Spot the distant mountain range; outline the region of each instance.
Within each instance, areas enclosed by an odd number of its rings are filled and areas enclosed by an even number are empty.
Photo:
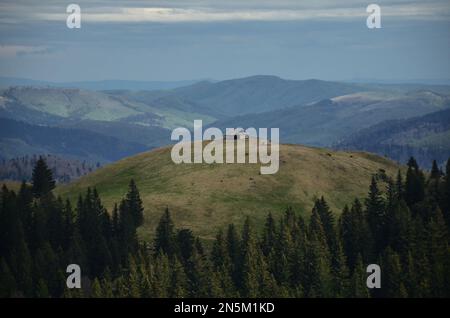
[[[58,82],[42,81],[19,78],[5,77],[0,77],[0,87],[21,86],[30,86],[68,88],[75,88],[91,90],[114,90],[118,89],[131,90],[151,90],[172,89],[177,87],[186,86],[198,82],[198,80],[174,81],[143,81],[121,80],[111,80],[89,81],[65,82]]]
[[[280,110],[256,114],[250,114],[218,121],[212,125],[219,127],[279,127],[281,142],[305,144],[328,147],[351,135],[357,134],[360,130],[382,122],[386,120],[410,118],[445,109],[450,108],[450,97],[427,91],[420,91],[411,93],[371,92],[356,93],[323,100],[309,105],[300,105]]]
[[[9,119],[8,127],[24,127],[29,131],[39,132],[39,138],[24,134],[17,128],[15,137],[4,127],[0,127],[0,141],[2,157],[7,158],[29,154],[33,151],[73,155],[74,150],[68,151],[68,145],[77,150],[78,158],[95,158],[102,161],[112,161],[137,152],[171,143],[170,137],[171,129],[181,126],[192,129],[193,119],[202,119],[204,124],[221,128],[232,127],[280,127],[281,141],[287,143],[296,143],[329,147],[347,142],[352,137],[357,138],[360,133],[365,134],[365,129],[393,120],[404,120],[450,109],[450,86],[411,84],[374,84],[333,82],[317,80],[286,80],[273,76],[253,76],[245,78],[216,82],[202,81],[179,87],[156,87],[145,89],[131,89],[126,85],[104,86],[105,90],[91,90],[40,85],[27,81],[0,89],[0,118]],[[90,135],[95,142],[105,138],[105,148],[99,147],[100,151],[85,140]],[[421,147],[433,148],[437,140],[428,138]],[[44,136],[60,133],[60,140],[50,139],[48,146]],[[80,138],[71,138],[69,131],[74,130]],[[427,165],[434,158],[423,158]],[[392,158],[403,161],[405,156]]]
[[[131,142],[125,142],[113,137],[100,134],[86,130],[78,129],[67,129],[63,128],[32,125],[26,123],[4,118],[0,118],[0,139],[1,159],[8,159],[19,156],[44,153],[53,154],[79,159],[86,159],[91,162],[106,162],[115,161],[127,156],[147,150],[148,148],[143,145]]]
[[[434,158],[440,166],[443,166],[450,156],[450,109],[444,110],[421,116],[408,119],[384,121],[378,124],[362,130],[338,143],[335,147],[341,149],[353,149],[363,150],[387,156],[400,162],[406,162],[410,156],[414,156],[419,164],[426,167],[430,165],[429,159]]]

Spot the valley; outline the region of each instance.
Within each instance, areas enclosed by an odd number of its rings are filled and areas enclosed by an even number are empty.
[[[111,162],[144,151],[171,144],[170,136],[171,130],[177,127],[191,128],[193,120],[202,120],[205,125],[222,129],[230,127],[280,128],[280,142],[323,147],[344,147],[350,138],[363,138],[366,129],[376,129],[377,125],[385,125],[394,120],[403,121],[450,109],[450,86],[411,84],[371,84],[335,82],[316,80],[287,80],[274,76],[257,76],[220,81],[181,82],[174,86],[148,86],[150,90],[141,90],[145,85],[124,86],[126,89],[115,89],[116,86],[88,85],[81,88],[47,86],[30,82],[24,82],[35,86],[9,86],[0,90],[0,118],[4,123],[0,128],[0,158],[7,159],[26,155],[51,154],[95,162]],[[414,146],[414,154],[421,156],[420,161],[427,168],[433,159],[444,162],[448,145],[447,128],[434,137],[430,135]],[[395,146],[403,150],[386,151],[381,145],[360,148],[349,145],[350,149],[374,151],[404,164],[410,154],[405,149],[411,148],[406,138],[397,138]],[[12,139],[6,128],[33,131],[32,135],[19,134]],[[106,151],[91,147],[93,140],[103,140],[102,144],[110,149]],[[43,129],[46,135],[60,135],[56,140],[52,138],[37,140]],[[439,149],[439,158],[434,158],[436,151],[423,149]],[[88,151],[78,151],[73,149],[91,149]]]

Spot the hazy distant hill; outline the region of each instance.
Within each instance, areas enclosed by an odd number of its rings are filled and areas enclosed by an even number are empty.
[[[365,197],[372,173],[379,173],[394,176],[398,168],[394,162],[378,156],[359,152],[337,152],[326,149],[312,148],[296,145],[280,145],[280,168],[277,174],[261,176],[259,164],[173,164],[170,155],[171,147],[161,148],[122,160],[104,167],[68,185],[57,188],[57,193],[75,200],[79,193],[85,192],[88,187],[96,187],[104,203],[110,210],[117,199],[126,193],[129,180],[133,177],[139,188],[145,208],[145,223],[140,233],[147,238],[151,236],[163,210],[168,206],[175,221],[182,228],[189,228],[204,238],[211,239],[216,233],[216,229],[229,223],[241,224],[247,215],[251,215],[258,226],[262,226],[268,211],[280,216],[289,204],[299,211],[309,214],[314,198],[324,195],[333,210],[338,213],[343,206],[357,197]]]
[[[308,105],[301,105],[277,111],[239,116],[216,122],[212,125],[220,127],[276,127],[280,128],[280,135],[282,142],[306,144],[310,145],[329,146],[336,143],[362,129],[390,119],[401,119],[414,117],[450,108],[450,97],[428,91],[420,91],[411,93],[377,92],[357,93],[324,100]]]
[[[26,121],[32,124],[48,124],[52,125],[69,120],[121,121],[148,126],[169,127],[175,127],[192,122],[194,118],[202,118],[202,114],[196,112],[192,109],[184,109],[174,106],[170,103],[162,104],[155,103],[151,100],[143,101],[128,98],[124,95],[110,94],[103,92],[75,89],[31,87],[11,87],[1,91],[0,100],[0,116],[18,120]],[[204,118],[207,123],[214,120],[205,114]]]
[[[286,80],[273,76],[254,76],[250,77],[223,81],[215,83],[206,82],[202,82],[186,87],[182,87],[174,90],[169,94],[194,101],[199,104],[212,109],[218,113],[227,116],[233,116],[254,113],[261,113],[267,111],[278,110],[296,105],[309,103],[324,99],[360,91],[365,89],[358,85],[334,82],[330,82],[317,80]]]
[[[65,121],[59,124],[57,127],[73,129],[80,129],[97,133],[107,136],[115,137],[123,142],[127,142],[136,143],[147,146],[149,148],[153,148],[169,144],[170,142],[171,130],[170,130],[156,126],[146,126],[120,121],[114,121],[110,122],[106,121],[99,121],[84,120],[80,121]]]
[[[338,143],[335,147],[343,149],[353,149],[364,150],[387,156],[404,163],[410,156],[414,156],[421,166],[430,167],[430,159],[435,159],[442,166],[450,157],[450,109],[445,110],[426,115],[405,120],[389,120],[360,131]]]
[[[70,129],[32,125],[26,123],[15,121],[10,119],[0,118],[0,157],[6,159],[26,155],[31,155],[39,153],[44,153],[62,155],[80,159],[87,159],[94,162],[98,161],[103,162],[114,161],[124,157],[150,149],[148,147],[141,144],[129,142],[123,142],[116,138],[81,129]]]
[[[198,81],[195,80],[177,81],[147,81],[125,80],[112,80],[90,81],[64,82],[58,82],[40,81],[20,78],[0,77],[0,87],[19,86],[44,86],[64,88],[75,88],[91,90],[113,90],[117,89],[134,90],[150,90],[171,89],[192,84]]]
[[[192,128],[194,119],[202,119],[204,123],[222,128],[231,127],[279,127],[283,142],[298,143],[319,146],[331,146],[363,129],[387,120],[412,118],[441,110],[450,107],[450,87],[442,85],[436,86],[413,84],[358,84],[310,80],[286,80],[273,76],[254,76],[245,78],[214,82],[205,81],[182,87],[164,90],[129,90],[125,89],[98,91],[80,89],[37,86],[23,86],[0,89],[0,118],[7,118],[34,125],[76,129],[111,137],[122,145],[116,152],[108,155],[109,160],[136,152],[120,151],[125,147],[137,149],[143,146],[151,148],[169,144],[171,130],[176,127]],[[39,145],[31,144],[21,138],[0,139],[0,149],[4,157],[44,152],[54,146],[46,146],[44,138]],[[80,152],[87,159],[90,155],[90,148]],[[66,143],[74,139],[60,140]]]

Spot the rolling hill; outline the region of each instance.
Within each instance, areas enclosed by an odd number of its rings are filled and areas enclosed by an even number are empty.
[[[74,88],[92,90],[112,90],[116,89],[137,90],[151,90],[170,89],[193,84],[198,81],[193,80],[177,81],[149,81],[127,80],[110,80],[88,81],[66,82],[54,82],[37,80],[33,80],[21,78],[0,77],[0,87],[21,86],[59,87],[60,88]]]
[[[244,115],[217,121],[212,125],[222,129],[226,127],[279,127],[281,142],[303,144],[328,147],[361,130],[387,120],[411,118],[450,108],[450,96],[438,94],[431,91],[399,92],[364,92],[351,94],[323,100],[309,105],[299,105],[285,109],[257,114]]]
[[[59,155],[65,157],[87,160],[91,162],[110,162],[150,149],[146,146],[138,143],[124,142],[114,137],[104,135],[86,130],[31,125],[26,123],[4,118],[0,118],[0,159],[7,159],[19,156],[39,154],[45,153]]]
[[[75,88],[36,86],[23,86],[0,89],[0,118],[6,118],[41,127],[72,129],[114,138],[123,145],[114,154],[107,157],[119,159],[137,152],[122,152],[123,147],[135,148],[137,144],[149,149],[169,144],[171,129],[182,126],[191,129],[194,119],[202,119],[204,124],[221,128],[234,127],[279,127],[281,142],[326,147],[334,145],[364,129],[388,120],[402,120],[450,108],[450,86],[436,86],[413,84],[357,84],[316,80],[287,80],[272,76],[257,75],[249,77],[216,82],[203,81],[186,86],[163,90],[118,90],[94,91]],[[31,144],[20,134],[14,138],[0,138],[0,151],[5,158],[56,151],[55,144],[46,145],[43,138],[39,144]],[[81,145],[79,139],[70,139],[68,134],[63,133],[59,142],[67,144],[74,142],[74,149]],[[93,156],[87,150],[78,152],[84,159],[91,160]],[[432,139],[422,143],[435,143]],[[59,151],[52,154],[65,155]],[[107,156],[102,155],[102,162]]]
[[[439,165],[443,166],[450,156],[450,109],[444,110],[425,115],[408,119],[385,121],[357,132],[340,142],[335,147],[339,149],[355,149],[368,151],[389,157],[401,162],[408,160],[410,156],[414,156],[421,167],[431,168],[431,159],[436,160]]]
[[[167,93],[173,96],[196,102],[198,104],[211,109],[220,115],[228,117],[253,113],[259,113],[278,110],[296,105],[310,103],[324,99],[367,90],[367,89],[355,84],[350,84],[317,80],[287,80],[274,76],[259,75],[238,79],[229,80],[213,83],[204,81],[185,87],[177,88]]]
[[[145,238],[150,238],[165,207],[169,207],[176,223],[181,227],[188,227],[205,239],[211,239],[218,228],[232,222],[241,225],[246,215],[251,215],[260,227],[269,211],[278,216],[289,205],[305,213],[310,213],[314,198],[324,195],[335,212],[339,213],[345,204],[349,203],[356,197],[365,196],[372,174],[377,173],[392,175],[396,173],[398,166],[390,160],[366,153],[333,151],[296,145],[280,145],[280,168],[278,173],[273,175],[260,175],[259,164],[185,164],[175,165],[171,160],[169,147],[161,148],[109,164],[90,174],[72,183],[58,188],[56,193],[75,201],[78,195],[86,191],[87,187],[96,187],[104,203],[110,211],[125,193],[130,179],[135,179],[141,193],[145,208],[145,223],[139,233]]]
[[[36,124],[53,125],[63,123],[68,120],[73,121],[89,120],[94,121],[120,121],[132,124],[170,128],[176,127],[187,124],[195,118],[203,118],[205,122],[211,122],[216,119],[197,112],[192,108],[180,107],[172,102],[159,103],[149,99],[130,98],[136,94],[128,91],[128,95],[78,89],[47,87],[26,87],[12,87],[2,90],[0,96],[0,116]]]

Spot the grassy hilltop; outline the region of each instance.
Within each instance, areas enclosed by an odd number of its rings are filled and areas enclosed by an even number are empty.
[[[71,199],[75,204],[78,194],[86,191],[87,187],[96,187],[109,212],[125,193],[130,179],[134,178],[139,188],[145,207],[145,224],[140,230],[141,236],[146,239],[151,237],[164,208],[168,206],[178,227],[188,227],[204,239],[213,239],[217,229],[232,222],[240,225],[248,214],[261,226],[268,212],[278,215],[289,205],[305,214],[309,214],[315,198],[324,195],[331,208],[338,214],[346,203],[350,203],[356,197],[362,197],[366,195],[371,175],[383,170],[389,175],[394,176],[399,166],[390,160],[367,153],[357,152],[347,152],[293,145],[280,145],[280,167],[278,173],[271,175],[260,175],[260,164],[173,164],[170,155],[171,147],[161,148],[125,159],[104,167],[70,184],[58,188],[56,193]]]

